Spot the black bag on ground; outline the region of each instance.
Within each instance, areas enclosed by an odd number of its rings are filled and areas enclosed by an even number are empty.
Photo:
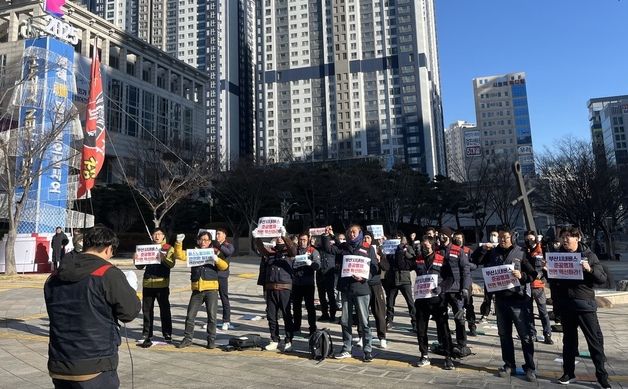
[[[246,335],[230,337],[229,342],[229,346],[233,347],[236,350],[241,350],[253,348],[261,348],[261,339],[260,335],[256,334],[246,334]]]
[[[309,342],[309,347],[311,358],[317,360],[323,360],[328,357],[332,356],[333,352],[333,342],[330,334],[328,328],[316,330],[310,337]]]

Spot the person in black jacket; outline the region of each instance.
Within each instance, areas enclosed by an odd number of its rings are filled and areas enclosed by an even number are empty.
[[[229,288],[228,280],[230,273],[229,267],[227,270],[218,271],[219,289],[219,295],[222,306],[222,330],[227,331],[234,328],[231,323],[231,309],[228,292]],[[228,261],[231,262],[231,256],[235,253],[235,248],[230,242],[226,240],[227,236],[227,230],[219,227],[216,231],[216,242],[221,252]]]
[[[61,263],[65,254],[65,248],[69,241],[67,235],[63,231],[61,227],[56,227],[55,233],[52,238],[51,242],[52,250],[52,257],[53,271],[57,270]]]
[[[411,320],[412,328],[416,330],[415,315],[415,306],[412,291],[411,277],[410,273],[416,267],[416,253],[411,243],[410,245],[405,237],[401,237],[401,241],[390,261],[390,269],[386,274],[389,291],[387,298],[387,323],[391,323],[394,321],[395,307],[395,301],[400,291],[406,302]]]
[[[416,295],[415,303],[415,307],[417,330],[417,339],[421,355],[416,364],[417,367],[427,366],[431,364],[428,354],[428,337],[427,332],[430,315],[434,318],[439,336],[439,342],[445,357],[445,363],[444,368],[451,371],[455,368],[451,357],[453,349],[450,331],[448,324],[448,315],[443,286],[445,286],[444,281],[441,275],[442,269],[447,260],[438,252],[433,249],[437,248],[436,239],[425,234],[421,240],[420,248],[421,253],[416,260],[415,266],[415,270],[418,277],[430,275],[436,275],[437,282],[435,287],[430,292],[431,296]]]
[[[310,245],[310,238],[308,233],[302,233],[298,238],[297,255],[307,255],[307,261],[293,262],[293,281],[292,296],[294,324],[293,332],[300,332],[302,319],[302,303],[305,302],[309,327],[309,334],[312,335],[316,330],[316,310],[314,302],[315,282],[315,273],[320,267],[320,254],[314,247]]]
[[[270,351],[277,350],[280,341],[278,315],[280,311],[283,317],[285,331],[284,352],[292,350],[293,329],[294,325],[291,306],[291,294],[293,286],[293,264],[297,251],[292,241],[286,234],[286,229],[282,226],[279,232],[281,236],[277,238],[274,248],[265,247],[261,239],[256,237],[256,231],[252,232],[257,249],[262,257],[263,264],[265,300],[267,305],[266,310],[271,340],[269,344],[265,346],[265,350]]]
[[[65,260],[62,267],[48,278],[44,286],[45,301],[50,323],[48,369],[55,388],[79,387],[102,388],[107,389],[119,387],[120,382],[117,374],[118,350],[121,340],[118,321],[126,323],[132,321],[140,311],[141,305],[134,289],[130,286],[121,270],[111,265],[108,261],[112,256],[118,244],[118,239],[111,229],[102,226],[96,226],[86,232],[84,239],[84,252]]]
[[[335,296],[336,272],[336,256],[333,254],[327,253],[320,249],[320,243],[319,246],[319,253],[321,261],[320,267],[316,272],[316,282],[322,315],[317,319],[320,321],[328,321],[334,323],[336,322],[337,303]]]
[[[594,288],[595,284],[602,284],[606,281],[607,276],[597,257],[591,250],[583,248],[580,242],[581,236],[580,231],[574,227],[569,227],[562,230],[560,235],[562,244],[561,252],[574,253],[579,253],[582,259],[581,263],[583,274],[583,280],[551,279],[553,304],[558,305],[563,329],[563,370],[564,374],[558,381],[562,384],[568,384],[575,376],[575,358],[578,354],[578,326],[585,337],[591,357],[595,367],[597,380],[602,388],[610,388],[607,372],[604,365],[606,359],[604,351],[603,336],[598,320]]]
[[[360,226],[355,224],[350,226],[347,235],[347,242],[335,245],[331,245],[333,230],[331,226],[327,226],[325,234],[321,236],[321,246],[324,252],[335,254],[343,257],[350,255],[364,257],[369,259],[369,274],[367,278],[360,277],[353,275],[344,277],[340,275],[338,282],[338,289],[342,294],[342,312],[341,321],[343,344],[341,351],[334,356],[337,360],[351,357],[352,325],[352,313],[355,306],[357,312],[359,331],[362,336],[364,356],[363,362],[372,362],[372,351],[371,332],[369,324],[369,315],[370,289],[368,281],[378,270],[374,247],[364,243],[364,235]]]
[[[464,305],[469,299],[469,291],[472,285],[471,281],[470,268],[468,257],[462,246],[451,243],[451,236],[452,232],[449,228],[445,227],[440,231],[439,237],[441,242],[441,253],[446,260],[441,271],[441,276],[443,279],[443,290],[445,302],[453,311],[456,330],[456,340],[457,346],[461,351],[466,345],[467,339],[465,325]]]
[[[490,256],[485,260],[480,260],[486,268],[504,265],[513,265],[512,275],[519,281],[520,286],[504,290],[494,291],[497,320],[498,334],[500,338],[501,349],[504,366],[499,369],[498,375],[505,378],[515,374],[516,368],[512,328],[514,324],[521,342],[525,363],[523,367],[528,381],[536,383],[536,378],[534,358],[534,344],[531,327],[533,322],[530,283],[536,278],[537,274],[533,266],[529,263],[523,250],[512,242],[512,234],[508,231],[499,231],[499,245],[484,254]]]
[[[387,330],[386,315],[386,302],[384,290],[382,284],[381,274],[384,269],[382,266],[382,257],[377,252],[377,247],[373,245],[373,238],[372,233],[368,232],[364,234],[364,245],[367,247],[373,247],[375,250],[375,256],[377,260],[376,265],[376,271],[368,281],[370,292],[370,297],[369,306],[375,320],[376,330],[377,335],[380,342],[380,347],[385,349],[387,346],[386,334]]]

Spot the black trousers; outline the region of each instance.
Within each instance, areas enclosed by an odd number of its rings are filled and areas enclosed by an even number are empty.
[[[219,286],[219,296],[221,301],[222,309],[222,319],[223,323],[228,323],[231,321],[230,318],[231,309],[230,304],[228,290],[228,277],[222,277],[218,276]]]
[[[416,299],[415,304],[417,335],[417,339],[421,355],[428,355],[428,337],[427,333],[430,316],[432,316],[436,324],[437,331],[439,334],[439,342],[442,346],[446,357],[451,357],[452,345],[451,335],[448,324],[448,318],[447,307],[443,301],[435,303],[430,303],[430,299]]]
[[[327,273],[323,273],[316,271],[316,281],[321,309],[323,316],[329,316],[334,319],[337,311],[337,305],[335,291],[335,275],[334,271],[328,271]]]
[[[407,305],[410,317],[414,327],[416,313],[415,312],[415,307],[411,284],[394,285],[390,285],[387,294],[386,322],[393,322],[395,313],[395,304],[398,293],[401,292]]]
[[[159,306],[162,331],[163,337],[170,337],[172,334],[172,328],[171,309],[169,299],[169,288],[143,288],[142,301],[143,325],[142,336],[145,338],[153,338],[154,308],[155,300],[157,300]]]
[[[283,317],[283,318],[287,342],[291,342],[293,337],[293,318],[290,304],[291,296],[291,290],[282,289],[284,290],[266,290],[266,298],[267,306],[266,310],[271,340],[278,343],[280,339],[279,332],[278,315],[280,311]]]
[[[302,314],[302,304],[304,300],[305,303],[309,328],[309,332],[312,333],[316,331],[316,311],[314,301],[315,285],[293,285],[292,293],[293,311],[294,313],[293,317],[294,321],[293,332],[299,331],[301,330]]]
[[[96,377],[86,381],[72,381],[52,378],[55,389],[115,389],[119,388],[120,384],[119,378],[116,370],[102,372]]]
[[[444,295],[445,299],[445,303],[451,308],[454,315],[454,319],[456,331],[456,342],[458,346],[466,346],[467,338],[465,326],[465,318],[463,308],[463,301],[459,293],[445,293]]]
[[[470,289],[469,294],[469,298],[468,303],[465,304],[465,316],[469,330],[476,329],[476,315],[474,307],[474,302],[472,292]]]
[[[204,302],[206,308],[207,318],[207,341],[213,341],[216,337],[216,326],[217,306],[218,294],[217,290],[209,290],[205,291],[193,291],[189,301],[186,318],[184,338],[192,339],[194,334],[194,326],[196,317],[201,306]]]
[[[512,327],[515,326],[518,335],[520,339],[525,362],[524,370],[535,370],[534,355],[534,345],[531,328],[533,320],[531,304],[529,299],[518,300],[506,298],[500,298],[498,295],[495,300],[495,310],[497,317],[498,334],[500,338],[501,352],[504,365],[514,370],[516,368],[514,344],[512,333]]]
[[[370,308],[375,320],[377,335],[379,339],[386,339],[386,304],[384,292],[383,288],[381,284],[377,284],[375,285],[370,285],[370,303],[369,301]]]
[[[608,374],[604,365],[606,360],[603,342],[603,335],[598,320],[596,311],[585,312],[581,312],[568,309],[561,309],[561,321],[563,328],[563,372],[575,377],[575,359],[578,354],[578,326],[584,334],[596,372],[596,376],[599,380],[603,378],[608,379]]]

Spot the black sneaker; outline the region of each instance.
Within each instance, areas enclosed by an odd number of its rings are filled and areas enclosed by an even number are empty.
[[[570,384],[570,381],[575,378],[575,377],[568,374],[564,374],[558,379],[558,383],[563,385],[567,385]]]
[[[512,368],[511,368],[507,366],[503,366],[505,367],[500,367],[498,370],[498,376],[503,378],[507,378],[510,376],[515,374],[515,373]]]
[[[470,328],[469,329],[468,336],[474,337],[477,336],[477,331],[476,327],[472,327]]]
[[[164,335],[164,339],[166,343],[171,344],[172,342],[172,336],[170,335]]]
[[[453,362],[451,358],[450,359],[449,357],[445,359],[445,363],[444,368],[446,370],[455,370],[455,367]]]
[[[535,372],[531,369],[527,369],[525,372],[525,377],[528,382],[537,382],[537,378]]]
[[[551,335],[548,335],[544,336],[544,343],[549,345],[553,345],[554,343],[551,337]]]
[[[148,348],[152,346],[152,342],[150,338],[145,338],[142,343],[139,344],[139,347],[144,348]]]
[[[216,348],[215,341],[213,340],[209,340],[208,339],[206,348],[209,349],[214,349]]]
[[[363,358],[363,362],[372,362],[373,360],[372,353],[370,352],[365,352]]]
[[[611,389],[611,387],[610,383],[609,383],[607,378],[602,378],[597,381],[602,389]]]
[[[192,340],[188,338],[184,338],[180,343],[176,345],[176,348],[185,348],[191,346],[193,342],[192,341]]]
[[[426,355],[422,355],[418,361],[416,362],[416,366],[418,367],[429,366],[431,363],[429,357]]]

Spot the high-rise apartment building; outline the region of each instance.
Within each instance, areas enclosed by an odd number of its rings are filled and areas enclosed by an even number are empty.
[[[270,163],[298,160],[313,161],[379,156],[389,160],[405,163],[432,176],[445,173],[443,126],[433,0],[402,0],[381,2],[373,0],[256,0],[257,63],[256,74],[256,114],[255,150],[258,161]]]
[[[447,162],[447,175],[452,179],[459,182],[463,182],[468,180],[473,177],[479,164],[473,163],[482,157],[480,142],[480,133],[475,124],[469,123],[465,121],[457,121],[445,129],[445,146]]]
[[[521,167],[523,175],[534,174],[535,170],[526,86],[526,76],[524,72],[518,72],[501,75],[486,76],[473,79],[477,128],[480,132],[480,136],[482,155],[488,162],[493,163],[500,159],[517,160],[521,163]]]
[[[628,123],[628,95],[616,96],[589,99],[588,103],[590,127],[593,144],[593,150],[599,161],[606,161],[612,165],[625,167],[628,163],[628,143],[625,123]]]

